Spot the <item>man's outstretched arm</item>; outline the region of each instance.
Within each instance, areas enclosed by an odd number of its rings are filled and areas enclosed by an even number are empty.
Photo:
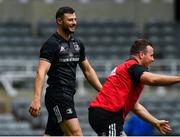
[[[171,76],[158,74],[147,72],[143,72],[142,76],[141,76],[140,80],[143,84],[155,86],[171,85],[173,84],[180,83],[180,76]]]
[[[165,120],[159,120],[149,113],[146,108],[137,101],[135,105],[134,106],[133,110],[132,111],[138,116],[145,121],[149,123],[156,128],[163,134],[166,134],[170,132],[171,130],[170,125],[169,127],[169,122]]]

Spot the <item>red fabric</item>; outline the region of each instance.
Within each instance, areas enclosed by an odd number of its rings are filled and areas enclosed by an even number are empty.
[[[128,69],[133,65],[139,63],[135,60],[133,59],[125,61],[123,64],[119,64],[112,72],[107,78],[107,79],[103,87],[94,100],[90,103],[90,107],[97,107],[102,108],[108,111],[115,112],[120,111],[118,110],[123,109],[123,117],[125,120],[125,118],[128,113],[132,109],[134,105],[137,101],[144,87],[144,85],[140,83],[138,85],[134,85],[132,81],[128,72]]]

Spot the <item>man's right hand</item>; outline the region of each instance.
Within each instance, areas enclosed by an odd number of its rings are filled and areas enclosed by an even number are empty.
[[[41,106],[40,101],[35,101],[34,99],[31,103],[30,107],[29,108],[29,113],[34,117],[38,117],[40,114],[41,110]]]

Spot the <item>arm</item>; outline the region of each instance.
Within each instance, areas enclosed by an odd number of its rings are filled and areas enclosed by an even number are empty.
[[[50,67],[50,63],[46,61],[42,60],[40,60],[38,66],[35,79],[35,84],[34,95],[30,106],[29,109],[30,114],[34,117],[37,117],[39,115],[41,106],[41,96],[42,90],[44,83],[45,77]]]
[[[141,82],[145,84],[154,86],[165,85],[171,85],[173,84],[180,83],[180,76],[171,76],[156,74],[148,72],[144,72],[141,77],[140,80]]]
[[[168,123],[168,121],[164,120],[159,120],[157,119],[148,112],[146,108],[137,101],[135,105],[134,106],[133,110],[132,111],[141,118],[149,123],[155,127],[163,134],[165,134],[171,131],[171,129]]]
[[[80,63],[80,67],[84,74],[84,75],[90,84],[98,91],[102,88],[102,86],[96,74],[96,73],[89,63],[87,59],[86,59]]]

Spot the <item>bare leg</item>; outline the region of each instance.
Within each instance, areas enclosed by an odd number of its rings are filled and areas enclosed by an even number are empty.
[[[127,137],[126,133],[123,131],[121,131],[120,136],[121,137]]]
[[[64,121],[61,123],[60,124],[61,129],[62,129],[65,134],[65,136],[83,136],[82,129],[81,131],[79,120],[76,118],[72,118],[74,119],[71,119]]]

